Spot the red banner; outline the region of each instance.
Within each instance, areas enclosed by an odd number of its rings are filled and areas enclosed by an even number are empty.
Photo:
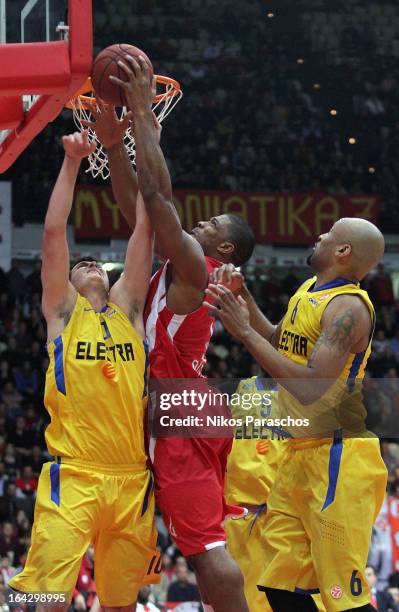
[[[375,197],[338,195],[334,196],[323,193],[295,193],[279,194],[190,190],[178,190],[174,191],[174,202],[184,228],[190,230],[201,220],[207,220],[214,216],[233,213],[239,215],[250,224],[254,231],[258,244],[311,244],[319,234],[328,230],[336,220],[342,217],[360,217],[376,222],[379,210],[379,200]],[[79,186],[76,190],[74,203],[75,237],[79,239],[108,238],[128,238],[130,231],[119,211],[110,187],[88,186]]]

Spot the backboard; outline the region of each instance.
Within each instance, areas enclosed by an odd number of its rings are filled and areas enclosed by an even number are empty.
[[[2,68],[0,75],[0,172],[7,170],[38,133],[62,111],[64,105],[82,85],[90,74],[92,62],[92,0],[0,0],[0,64]]]
[[[67,0],[0,0],[0,43],[48,42],[60,39],[60,34],[57,30],[58,24],[62,22],[67,23]]]

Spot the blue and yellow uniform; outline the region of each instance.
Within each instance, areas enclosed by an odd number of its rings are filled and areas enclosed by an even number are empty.
[[[356,608],[369,603],[370,595],[364,573],[373,523],[384,499],[387,477],[387,472],[380,454],[379,441],[366,430],[364,421],[365,413],[361,393],[361,382],[371,349],[371,333],[368,346],[364,353],[350,354],[341,374],[319,401],[305,407],[280,385],[279,388],[279,415],[298,419],[309,418],[311,426],[289,430],[295,438],[290,439],[287,443],[276,480],[269,499],[265,533],[265,571],[260,585],[301,593],[320,593],[327,611],[332,612]],[[282,324],[278,350],[288,358],[305,366],[321,333],[322,316],[328,304],[339,295],[356,295],[365,302],[374,323],[374,309],[366,292],[357,285],[342,278],[315,288],[316,277],[303,284],[291,299]]]
[[[277,418],[277,393],[266,389],[260,377],[254,377],[239,382],[235,393],[248,402],[245,406],[243,401],[231,408],[233,418],[242,420],[235,428],[233,446],[228,459],[225,486],[225,495],[228,503],[245,507],[250,511],[245,518],[230,520],[225,525],[228,549],[243,573],[245,594],[250,612],[266,612],[271,610],[263,593],[257,590],[257,585],[265,567],[264,552],[264,525],[266,517],[267,500],[277,472],[284,444],[280,438],[288,436],[284,431],[258,424],[259,419]]]
[[[95,580],[100,600],[103,606],[126,606],[136,601],[137,592],[144,582],[157,582],[160,571],[159,556],[155,548],[154,505],[151,474],[147,468],[143,429],[147,395],[147,375],[148,359],[146,345],[122,310],[111,302],[100,312],[96,312],[85,298],[78,295],[72,315],[62,334],[48,345],[50,362],[46,377],[45,404],[52,420],[46,431],[47,447],[56,460],[44,465],[39,481],[31,546],[24,570],[10,581],[11,588],[25,592],[72,591],[76,583],[82,557],[91,542],[95,548]]]

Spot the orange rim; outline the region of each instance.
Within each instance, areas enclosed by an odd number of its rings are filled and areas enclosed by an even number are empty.
[[[93,89],[90,76],[84,84],[64,106],[73,111],[76,107],[76,100],[79,100],[79,104],[83,109],[90,110],[97,107],[97,102],[95,97],[93,94]],[[163,85],[166,87],[170,86],[171,88],[163,93],[155,95],[153,101],[155,104],[163,100],[163,99],[175,96],[179,94],[181,89],[179,82],[170,77],[159,75],[155,75],[157,84]],[[93,95],[84,95],[89,93]],[[109,106],[106,103],[105,106]]]

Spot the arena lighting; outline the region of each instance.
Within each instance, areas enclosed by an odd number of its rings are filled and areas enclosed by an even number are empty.
[[[103,269],[108,272],[109,272],[115,269],[116,266],[115,263],[109,262],[107,262],[103,264]]]
[[[297,61],[298,64],[302,64],[304,63],[304,59],[302,58],[298,58]]]
[[[336,116],[338,114],[336,109],[332,109],[331,108],[330,113],[332,116]]]
[[[374,166],[373,168],[372,166],[368,168],[369,173],[374,174],[376,170]]]
[[[318,89],[317,90],[321,88],[321,85],[318,83],[314,83],[313,86],[314,89]]]
[[[272,18],[274,17],[274,13],[270,12],[268,14],[267,12],[267,16],[268,18]]]
[[[353,145],[357,143],[357,139],[353,137],[350,137],[348,140],[349,144]]]

